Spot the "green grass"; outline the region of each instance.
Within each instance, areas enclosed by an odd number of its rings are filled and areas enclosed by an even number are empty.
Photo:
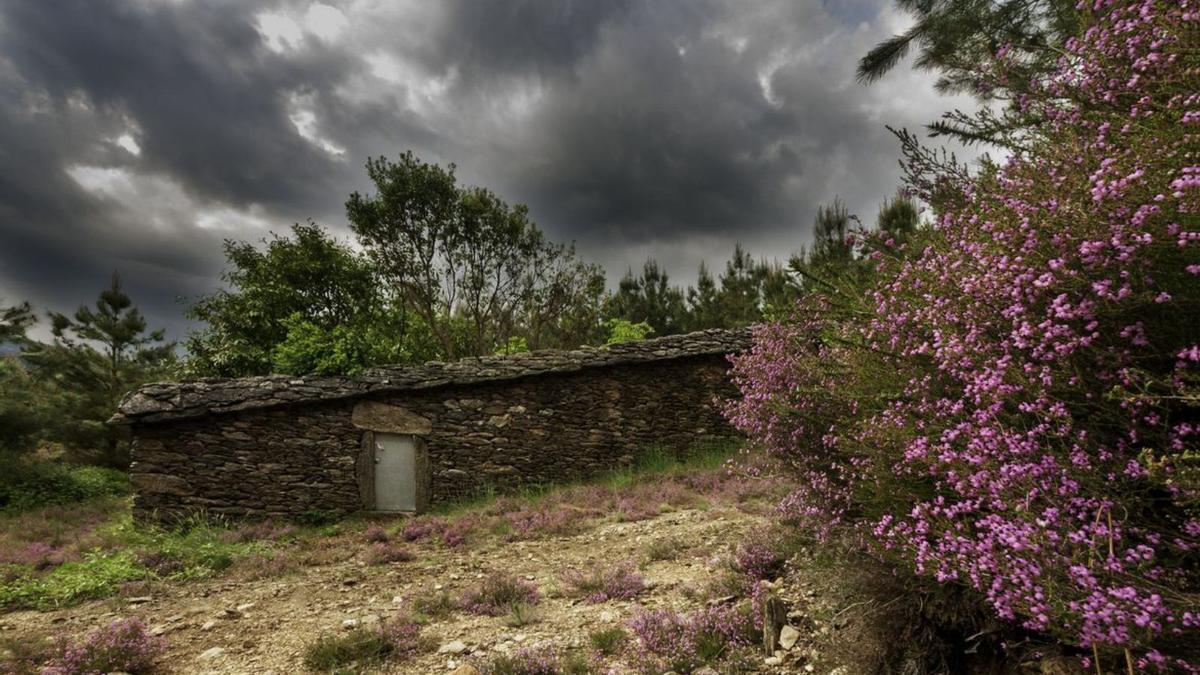
[[[613,656],[621,652],[628,640],[629,636],[625,630],[619,627],[611,627],[613,628],[601,629],[590,633],[589,640],[593,648],[603,656]]]
[[[493,485],[486,485],[470,497],[439,505],[431,509],[430,514],[452,517],[486,509],[503,496],[532,505],[538,504],[557,492],[582,485],[599,484],[617,490],[626,488],[648,479],[665,476],[677,476],[718,469],[735,456],[740,448],[742,441],[733,437],[711,439],[698,443],[680,456],[663,446],[651,446],[644,449],[630,466],[610,471],[591,478],[538,484],[525,484],[511,490],[502,491]]]
[[[115,593],[122,583],[147,578],[148,569],[139,564],[132,551],[104,553],[98,551],[86,554],[82,560],[65,563],[42,575],[19,579],[0,584],[0,606],[11,608],[45,608],[74,604],[84,600],[108,596]]]
[[[109,503],[102,500],[94,504],[86,502],[74,507],[80,510],[97,509],[96,518],[104,519],[98,524],[86,521],[75,530],[52,530],[50,539],[60,550],[77,558],[45,570],[19,563],[0,565],[0,607],[11,609],[60,607],[115,594],[125,582],[148,580],[188,580],[213,576],[229,568],[236,559],[266,550],[263,544],[255,541],[237,541],[224,523],[193,519],[174,529],[134,525],[127,505],[116,512],[108,511]],[[24,523],[36,521],[31,514],[0,519],[0,540],[6,548],[17,549],[44,541],[42,531],[22,532]],[[55,515],[62,508],[54,507]]]
[[[286,564],[269,565],[282,549],[274,541],[257,541],[233,531],[234,524],[198,515],[170,529],[134,524],[126,497],[102,496],[126,493],[129,487],[122,476],[119,480],[108,470],[91,468],[66,469],[58,466],[48,469],[44,466],[28,469],[40,477],[52,476],[50,483],[4,477],[0,489],[14,508],[0,507],[0,609],[59,607],[116,594],[127,582],[169,580],[178,581],[209,577],[222,573],[238,561],[258,560],[267,573]],[[590,480],[550,485],[529,486],[505,497],[530,506],[564,496],[556,492],[583,485],[600,485],[615,490],[657,480],[664,476],[677,476],[717,469],[737,451],[737,441],[725,440],[700,445],[681,459],[661,448],[649,448],[629,467]],[[36,490],[13,489],[13,485],[49,485],[69,474],[74,495],[102,495],[75,503],[23,510],[15,507],[45,501]],[[319,541],[353,533],[358,524],[352,519],[328,525],[326,514],[314,512],[309,519],[312,525],[299,529],[288,541]],[[471,499],[437,509],[445,515],[484,512],[502,497],[493,489]],[[434,621],[449,611],[440,599],[430,599],[425,606],[413,606],[420,615]],[[510,534],[513,525],[498,517],[490,525],[497,537]],[[59,558],[50,563],[28,551],[41,545]],[[12,502],[14,493],[27,495]]]
[[[411,599],[410,603],[415,619],[422,623],[444,619],[450,616],[455,609],[455,604],[453,599],[447,591],[429,590],[415,596]]]
[[[644,554],[647,562],[656,562],[676,559],[687,546],[681,541],[674,538],[663,538],[653,540],[644,547]]]
[[[311,670],[325,672],[337,670],[339,672],[356,672],[345,668],[349,666],[368,666],[383,662],[394,652],[394,646],[386,636],[377,631],[358,628],[343,635],[323,636],[305,649],[304,664]]]

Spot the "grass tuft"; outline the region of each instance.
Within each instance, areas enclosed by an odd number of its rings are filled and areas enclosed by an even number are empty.
[[[594,631],[589,634],[589,641],[594,650],[606,657],[614,656],[622,651],[629,638],[628,632],[619,627],[613,627]]]

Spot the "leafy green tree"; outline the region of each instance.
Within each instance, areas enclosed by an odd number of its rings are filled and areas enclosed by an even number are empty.
[[[224,248],[229,266],[223,277],[230,288],[201,299],[189,309],[188,316],[206,325],[188,335],[186,372],[194,376],[240,376],[268,374],[276,368],[276,349],[290,342],[282,351],[289,354],[306,353],[306,358],[281,357],[290,373],[303,362],[326,364],[317,370],[323,372],[340,358],[331,353],[318,356],[307,349],[365,340],[365,335],[350,339],[345,331],[370,333],[383,324],[396,333],[399,341],[407,330],[407,317],[402,313],[390,312],[370,263],[330,236],[323,228],[311,223],[293,225],[291,237],[273,235],[261,249],[247,242],[226,241]],[[337,341],[331,335],[340,328],[343,332]]]
[[[635,276],[631,268],[620,281],[617,290],[606,299],[604,312],[607,319],[622,318],[634,323],[648,323],[657,335],[672,335],[686,329],[686,309],[683,292],[677,287],[671,285],[666,271],[660,269],[657,261],[651,258],[644,264],[641,275]]]
[[[118,275],[114,274],[109,288],[102,291],[94,307],[82,306],[71,316],[53,312],[48,313],[54,338],[51,344],[31,344],[23,356],[38,376],[51,383],[58,394],[54,399],[56,421],[45,430],[50,440],[57,440],[103,464],[122,469],[129,462],[126,450],[105,422],[114,413],[121,398],[135,386],[168,373],[174,364],[174,343],[165,342],[163,330],[149,331],[144,317],[121,287]]]
[[[605,322],[605,328],[607,332],[606,345],[620,344],[645,339],[653,334],[653,329],[649,324],[644,322],[634,323],[622,318],[614,318]]]
[[[597,265],[577,260],[573,246],[551,246],[545,247],[530,258],[525,277],[524,305],[521,311],[518,327],[522,338],[529,349],[557,348],[571,348],[601,342],[604,336],[601,318],[605,288],[605,272]]]
[[[372,366],[428,361],[439,357],[439,352],[431,334],[426,330],[418,317],[409,316],[404,322],[384,315],[372,316],[371,320],[326,328],[311,321],[297,313],[285,319],[286,337],[271,349],[271,372],[297,375],[314,374],[332,375],[341,374],[355,375]]]
[[[349,222],[382,278],[389,283],[398,301],[422,319],[432,332],[446,358],[488,354],[514,336],[526,337],[531,346],[538,346],[565,326],[576,326],[566,333],[582,329],[589,321],[574,314],[578,298],[594,304],[596,269],[575,260],[573,250],[548,241],[529,217],[525,205],[510,206],[488,189],[459,186],[453,163],[447,168],[425,163],[408,151],[393,162],[382,157],[367,161],[367,171],[376,189],[375,195],[352,194],[346,204]],[[456,340],[456,326],[467,326],[466,345]],[[579,285],[573,277],[586,280]]]

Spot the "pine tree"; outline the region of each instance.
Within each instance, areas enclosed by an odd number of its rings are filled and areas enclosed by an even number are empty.
[[[90,459],[109,466],[122,467],[128,463],[127,454],[105,422],[115,411],[120,400],[130,389],[152,377],[164,374],[174,362],[174,344],[165,342],[163,330],[148,331],[145,318],[121,288],[119,276],[114,273],[110,287],[101,292],[94,307],[82,306],[71,316],[53,312],[48,313],[54,338],[52,344],[31,344],[23,356],[32,366],[36,375],[52,384],[58,395],[53,403],[58,409],[58,422],[46,432],[50,437],[86,454],[95,454]]]

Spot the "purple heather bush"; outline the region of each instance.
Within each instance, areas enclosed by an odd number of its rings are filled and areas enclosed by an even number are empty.
[[[721,605],[683,614],[668,609],[642,612],[630,619],[629,626],[635,639],[627,655],[632,666],[640,673],[655,674],[670,672],[689,673],[707,665],[717,665],[735,656],[738,650],[754,644],[757,638],[749,613],[735,606]]]
[[[440,536],[445,527],[445,521],[440,518],[428,516],[420,516],[408,521],[401,530],[401,537],[405,540],[411,542],[417,542],[426,540],[436,536]]]
[[[383,543],[388,542],[390,538],[387,532],[382,526],[376,525],[372,525],[363,532],[363,538],[369,543]]]
[[[734,551],[733,561],[738,571],[755,581],[772,579],[781,572],[786,557],[780,552],[781,545],[778,535],[772,536],[771,532],[764,530],[756,530],[743,539],[736,547]]]
[[[87,675],[112,672],[145,673],[152,669],[156,658],[162,654],[166,647],[165,640],[149,635],[144,624],[138,618],[130,618],[115,621],[89,634],[77,643],[67,639],[61,640],[57,649],[58,653],[42,671],[43,675]]]
[[[498,573],[493,573],[483,579],[479,585],[465,592],[459,600],[458,604],[461,609],[476,614],[494,616],[499,616],[509,611],[511,607],[518,604],[531,605],[539,602],[539,593],[536,585],[509,575]]]
[[[486,660],[481,660],[475,664],[481,675],[565,675],[571,673],[596,672],[590,668],[583,670],[579,665],[567,662],[561,654],[552,648],[544,647],[529,647],[520,649],[510,654],[501,654]]]
[[[985,166],[975,177],[936,166],[927,154],[911,150],[907,165],[912,187],[935,210],[935,222],[900,240],[886,232],[858,235],[857,250],[876,272],[860,297],[817,292],[801,299],[791,318],[757,328],[753,350],[733,361],[741,397],[727,405],[728,418],[753,441],[791,465],[799,487],[780,504],[780,516],[824,536],[843,535],[898,567],[940,582],[966,585],[980,592],[998,617],[1084,648],[1102,660],[1092,668],[1200,671],[1200,433],[1196,408],[1200,395],[1200,98],[1196,83],[1200,6],[1193,0],[1098,0],[1079,4],[1084,30],[1065,44],[1058,72],[1020,96],[1018,110],[1042,122],[1017,137],[1019,149],[1002,166]],[[1011,57],[1002,45],[982,70],[981,88],[1007,77]]]
[[[373,565],[380,565],[385,564],[411,561],[415,559],[415,555],[408,549],[398,544],[389,542],[378,542],[371,545],[366,554],[366,563]]]
[[[510,540],[529,539],[547,536],[558,536],[574,534],[581,530],[586,520],[593,515],[588,511],[554,503],[545,503],[504,514],[503,519],[510,527]]]
[[[599,603],[614,599],[624,600],[631,599],[643,591],[645,586],[643,579],[632,562],[625,562],[610,567],[598,569],[588,572],[570,570],[561,576],[563,581],[573,594],[580,596],[589,603]]]

